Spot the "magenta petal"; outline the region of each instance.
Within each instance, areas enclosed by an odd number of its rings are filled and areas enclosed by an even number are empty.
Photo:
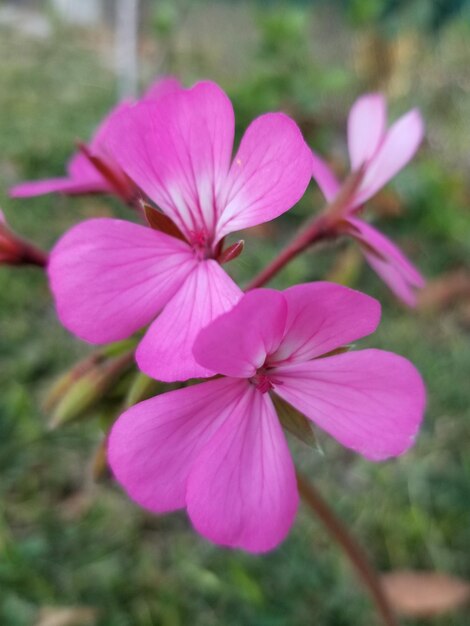
[[[283,337],[287,312],[286,300],[282,294],[274,290],[261,289],[248,292],[233,309],[219,317],[200,332],[195,342],[193,352],[198,363],[214,372],[229,376],[249,378],[264,364],[267,355],[277,349]]]
[[[56,178],[43,180],[23,182],[10,188],[9,193],[12,198],[20,198],[33,197],[53,193],[61,193],[65,195],[76,195],[92,193],[100,193],[110,190],[106,182],[102,177],[94,176],[92,179],[78,180],[71,178]]]
[[[425,402],[425,389],[421,376],[412,364],[401,356],[379,350],[363,350],[301,363],[295,363],[279,367],[275,372],[281,383],[275,388],[276,393],[290,403],[343,445],[358,452],[370,460],[377,461],[402,454],[413,444],[423,417]]]
[[[348,144],[352,171],[357,170],[360,166],[371,158],[376,152],[385,133],[387,107],[385,99],[381,93],[372,93],[360,97],[354,104],[351,109],[348,120]]]
[[[305,361],[327,353],[335,349],[348,344],[375,331],[380,319],[380,305],[378,301],[357,291],[336,284],[324,282],[317,282],[293,286],[283,292],[288,308],[285,336],[278,350],[268,359],[271,365],[285,361]]]
[[[380,189],[408,163],[416,152],[423,138],[424,132],[424,123],[418,110],[414,109],[397,120],[386,133],[381,145],[377,152],[370,162],[366,170],[355,204],[361,204],[371,197]]]
[[[294,468],[287,444],[269,395],[260,393],[248,383],[243,381],[246,386],[245,394],[226,422],[209,441],[195,461],[188,480],[187,495],[188,513],[197,531],[212,541],[216,543],[257,553],[273,549],[285,538],[294,520],[298,503],[298,495]]]
[[[140,369],[153,378],[167,382],[180,381],[192,378],[213,376],[215,372],[196,362],[193,355],[193,348],[195,340],[200,331],[217,317],[231,309],[242,296],[242,292],[218,263],[211,259],[197,264],[177,293],[150,327],[137,349],[136,358]]]
[[[54,193],[60,193],[66,195],[77,195],[99,193],[109,193],[114,191],[110,184],[83,154],[76,152],[67,164],[67,177],[25,182],[15,186],[9,190],[11,197],[30,197]],[[114,122],[124,111],[128,110],[131,105],[126,101],[120,103],[111,110],[98,127],[88,147],[96,155],[106,159],[112,167],[112,161],[106,151],[104,144],[105,139],[110,128]],[[124,176],[118,168],[115,173],[118,178]]]
[[[312,150],[312,176],[320,188],[327,201],[329,202],[334,199],[340,188],[340,184],[329,165],[314,152]]]
[[[148,100],[137,105],[119,118],[110,133],[108,142],[112,155],[131,179],[174,221],[189,239],[200,234],[212,235],[218,216],[217,199],[220,188],[228,172],[233,145],[234,125],[233,109],[229,99],[215,83],[203,82],[188,90],[179,89],[154,102]]]
[[[157,79],[147,90],[141,99],[142,100],[157,100],[179,89],[182,89],[182,86],[180,82],[176,77],[172,76],[168,76],[161,78]]]
[[[106,143],[108,135],[117,119],[119,119],[121,115],[133,107],[133,103],[129,100],[123,100],[113,107],[107,115],[103,119],[93,134],[93,136],[89,144],[90,149],[95,153],[99,155],[106,153]]]
[[[409,306],[416,306],[416,289],[424,286],[425,282],[422,276],[395,244],[372,226],[361,220],[349,217],[348,221],[354,227],[350,234],[360,242],[364,243],[363,252],[368,262],[394,293]]]
[[[180,287],[196,261],[190,248],[183,242],[148,228],[120,220],[103,218],[85,221],[72,228],[58,242],[51,252],[48,271],[59,317],[64,326],[81,338],[93,343],[104,343],[124,339],[150,322]]]
[[[217,225],[217,240],[229,233],[271,220],[288,210],[302,197],[310,181],[312,168],[311,153],[294,121],[282,113],[269,113],[259,117],[250,124],[243,137],[240,146],[232,164],[228,178],[221,195],[221,204],[224,208]]]
[[[160,513],[184,507],[187,479],[195,459],[214,433],[236,408],[242,397],[246,387],[245,381],[223,378],[163,394],[133,406],[120,416],[112,428],[108,442],[108,459],[114,475],[131,498],[142,506],[156,513]]]

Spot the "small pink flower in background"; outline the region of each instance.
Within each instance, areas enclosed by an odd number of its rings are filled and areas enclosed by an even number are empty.
[[[132,106],[132,102],[124,101],[112,109],[99,126],[89,144],[75,154],[67,164],[67,177],[25,182],[17,185],[10,189],[10,195],[15,198],[30,197],[52,193],[61,193],[67,195],[77,195],[107,193],[120,195],[126,201],[132,198],[136,191],[135,187],[114,160],[107,149],[105,143],[106,134],[114,120],[124,111]],[[179,81],[171,76],[155,82],[145,94],[143,99],[157,99],[181,87]],[[97,159],[97,164],[93,163],[92,159]]]
[[[162,513],[186,507],[194,527],[204,536],[217,543],[254,552],[269,551],[284,539],[294,521],[298,500],[294,466],[271,397],[272,393],[279,395],[345,446],[376,462],[400,454],[412,446],[423,415],[426,394],[421,377],[409,361],[392,353],[372,349],[327,356],[334,350],[373,332],[379,322],[380,306],[374,299],[348,288],[328,283],[312,283],[292,287],[283,292],[260,290],[249,291],[231,311],[221,316],[201,331],[194,345],[195,358],[202,366],[223,377],[161,395],[133,406],[118,418],[109,435],[108,458],[115,476],[132,499],[151,512]]]
[[[402,301],[411,306],[416,304],[415,290],[424,286],[424,279],[418,271],[392,242],[373,227],[356,217],[363,205],[367,201],[407,164],[415,154],[423,138],[424,128],[420,113],[415,108],[397,120],[390,128],[386,128],[386,102],[382,94],[369,94],[359,98],[352,107],[348,121],[348,144],[352,172],[364,168],[364,175],[356,191],[342,213],[340,228],[358,241],[370,265],[391,289]],[[313,176],[328,201],[333,200],[341,186],[329,167],[318,155],[313,154]]]
[[[145,373],[166,382],[210,375],[210,371],[193,359],[192,347],[199,330],[235,304],[241,296],[240,290],[218,263],[224,237],[229,233],[271,220],[289,209],[302,197],[311,177],[311,153],[295,123],[283,113],[268,113],[254,120],[245,132],[237,153],[231,163],[234,135],[234,113],[229,99],[217,85],[206,81],[187,90],[179,89],[156,101],[146,101],[129,108],[114,120],[108,132],[110,153],[128,177],[170,218],[182,236],[177,237],[143,226],[115,219],[96,219],[83,222],[66,233],[51,253],[49,275],[60,319],[66,327],[80,337],[92,343],[104,343],[123,339],[152,322],[136,353],[138,365]]]

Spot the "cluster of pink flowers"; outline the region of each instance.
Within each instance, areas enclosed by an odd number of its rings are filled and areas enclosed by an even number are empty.
[[[204,81],[187,90],[172,78],[157,83],[138,103],[122,102],[104,121],[89,145],[82,147],[69,164],[67,178],[20,184],[11,191],[17,197],[47,193],[114,193],[128,202],[140,198],[147,203],[148,225],[107,218],[87,220],[75,226],[60,239],[49,256],[48,273],[60,320],[71,332],[91,343],[106,343],[123,339],[146,327],[136,352],[137,365],[148,375],[166,383],[206,377],[210,381],[189,385],[137,404],[120,416],[108,436],[108,459],[114,475],[132,499],[157,514],[185,507],[196,530],[216,543],[260,553],[273,548],[286,536],[295,516],[298,499],[295,471],[272,398],[277,395],[345,446],[376,462],[402,453],[412,445],[423,415],[425,394],[421,376],[405,358],[379,350],[346,351],[350,343],[376,330],[381,310],[376,300],[346,287],[322,282],[297,285],[282,292],[261,288],[244,294],[221,266],[242,248],[225,246],[226,235],[278,218],[298,202],[314,176],[328,200],[335,197],[340,186],[327,166],[311,151],[295,122],[283,113],[268,113],[255,119],[246,131],[233,158],[234,112],[228,96],[214,83]],[[359,241],[370,264],[403,300],[412,303],[412,291],[423,279],[393,244],[355,215],[362,205],[410,159],[422,138],[422,124],[418,112],[412,111],[385,132],[385,102],[379,95],[362,97],[352,108],[349,123],[349,143],[352,170],[363,169],[363,178],[352,199],[338,217],[338,227]]]

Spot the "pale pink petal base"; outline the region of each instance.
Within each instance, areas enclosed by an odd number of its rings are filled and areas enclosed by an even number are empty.
[[[218,217],[217,194],[228,172],[233,145],[234,127],[234,114],[230,100],[218,86],[210,82],[202,82],[189,89],[178,89],[157,101],[145,100],[117,119],[108,137],[108,144],[113,156],[125,172],[178,226],[190,241],[200,234],[212,234]]]
[[[193,253],[186,243],[146,227],[115,219],[102,218],[85,221],[70,229],[58,242],[51,253],[48,269],[49,278],[59,317],[64,326],[79,337],[92,343],[106,343],[126,338],[150,322],[175,293],[196,264]]]
[[[413,444],[422,419],[425,402],[425,390],[420,374],[409,361],[392,353],[371,349],[318,359],[304,363],[296,363],[278,367],[276,373],[281,382],[275,389],[276,393],[290,403],[343,445],[356,451],[372,461],[379,461],[402,454]]]
[[[133,500],[145,508],[156,513],[161,513],[185,507],[187,478],[197,456],[219,427],[236,410],[246,389],[245,381],[224,378],[163,394],[135,405],[122,414],[114,425],[110,433],[107,446],[109,463],[115,477]]]
[[[197,458],[188,480],[187,499],[188,513],[197,531],[215,543],[235,548],[240,548],[257,553],[268,551],[278,545],[286,536],[293,522],[298,504],[298,494],[294,467],[282,429],[268,394],[261,394],[245,380],[246,391],[236,409],[208,443]]]
[[[193,348],[196,337],[203,328],[217,317],[231,309],[242,296],[242,292],[215,260],[207,260],[198,263],[179,290],[160,315],[153,323],[140,343],[136,353],[137,362],[141,370],[151,377],[168,382],[187,380],[191,378],[212,376],[215,372],[197,363],[193,355]]]

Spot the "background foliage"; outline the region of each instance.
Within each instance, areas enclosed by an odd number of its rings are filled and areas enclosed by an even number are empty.
[[[339,0],[335,3],[151,2],[141,42],[143,82],[162,72],[175,72],[188,84],[202,76],[218,80],[234,99],[238,133],[261,111],[282,108],[296,117],[311,145],[332,161],[339,173],[346,171],[345,126],[347,111],[356,96],[366,90],[383,89],[389,97],[393,116],[419,104],[428,123],[427,141],[418,158],[369,206],[370,217],[399,242],[429,278],[429,284],[415,313],[402,308],[360,259],[352,244],[344,243],[305,255],[284,270],[275,282],[276,286],[328,277],[368,292],[383,301],[383,323],[374,337],[361,343],[403,353],[421,369],[429,390],[429,407],[423,432],[415,448],[403,458],[380,465],[368,464],[321,436],[323,455],[292,440],[295,458],[369,550],[379,569],[420,568],[445,571],[469,579],[470,511],[470,418],[468,393],[470,309],[470,277],[465,265],[470,253],[469,187],[470,137],[470,13],[466,2]],[[371,609],[342,555],[303,509],[288,540],[275,552],[261,558],[215,548],[191,531],[183,513],[155,519],[133,507],[116,488],[92,481],[92,460],[102,437],[98,421],[104,410],[93,409],[85,418],[53,431],[48,428],[50,417],[43,407],[44,392],[59,373],[90,351],[57,324],[44,276],[34,269],[14,271],[0,267],[0,625],[25,626],[35,623],[40,608],[51,605],[92,607],[87,622],[105,626],[204,626],[277,625],[368,626],[372,619]],[[110,66],[110,33],[106,26],[84,30],[67,27],[51,17],[48,36],[34,37],[15,27],[0,26],[0,203],[14,228],[49,247],[68,226],[93,215],[130,215],[109,198],[67,199],[52,196],[19,202],[7,199],[8,186],[22,179],[60,175],[77,137],[85,139],[114,101],[114,79]],[[303,218],[322,207],[320,193],[312,186],[302,203],[283,218],[248,232],[245,253],[227,269],[243,283],[271,258]],[[469,615],[463,612],[425,622],[436,625],[466,626]]]

